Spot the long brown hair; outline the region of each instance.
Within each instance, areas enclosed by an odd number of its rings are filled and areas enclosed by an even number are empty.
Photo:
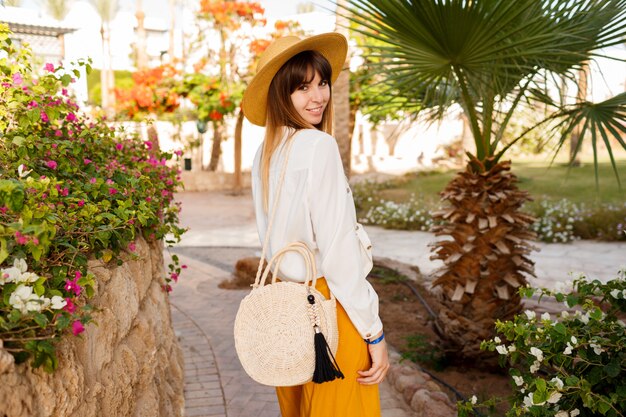
[[[268,212],[269,198],[269,171],[271,158],[279,145],[285,129],[290,129],[289,141],[294,133],[301,129],[317,129],[332,135],[333,116],[332,101],[332,89],[330,83],[332,72],[331,65],[321,53],[312,50],[308,50],[295,55],[282,66],[274,77],[269,87],[266,120],[266,129],[261,160],[261,174],[264,210]],[[301,117],[294,107],[290,96],[301,85],[312,81],[317,72],[323,80],[328,82],[331,94],[319,124],[313,126]]]

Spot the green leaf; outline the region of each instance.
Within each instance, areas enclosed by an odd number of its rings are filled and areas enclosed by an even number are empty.
[[[67,87],[71,82],[72,81],[72,77],[68,74],[64,74],[60,79],[63,85],[63,86]]]
[[[569,307],[572,307],[578,304],[579,301],[579,297],[577,295],[573,294],[568,294],[566,299]]]
[[[34,315],[33,318],[38,325],[42,328],[44,328],[48,325],[49,321],[46,315],[39,313],[38,313]]]
[[[24,137],[20,136],[16,136],[12,138],[12,143],[17,146],[21,146],[24,143],[25,139]]]
[[[554,326],[554,330],[561,335],[565,335],[567,334],[567,330],[565,326],[561,323],[559,322]]]
[[[618,358],[614,358],[613,360],[604,366],[604,372],[610,377],[616,378],[619,374],[620,376],[621,369],[620,365],[619,360]]]

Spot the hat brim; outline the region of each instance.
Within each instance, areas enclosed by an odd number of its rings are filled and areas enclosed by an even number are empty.
[[[244,93],[241,106],[245,116],[252,123],[259,126],[266,126],[267,99],[270,83],[280,68],[291,58],[301,52],[309,50],[314,50],[322,54],[329,62],[332,69],[331,84],[336,81],[345,63],[348,46],[346,38],[338,33],[326,33],[306,38],[290,46],[279,53],[260,69],[249,84]]]

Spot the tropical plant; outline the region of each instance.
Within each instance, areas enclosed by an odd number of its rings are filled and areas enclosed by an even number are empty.
[[[591,139],[597,168],[597,145],[602,142],[606,145],[619,183],[619,177],[611,148],[611,137],[626,149],[626,143],[620,135],[626,132],[626,92],[598,103],[570,100],[562,101],[552,98],[555,82],[563,77],[576,82],[575,74],[586,62],[603,54],[604,48],[622,44],[626,31],[626,0],[592,0],[584,1],[558,0],[351,0],[347,11],[362,33],[384,44],[371,47],[371,54],[380,60],[374,71],[383,77],[389,91],[401,97],[406,108],[434,120],[442,119],[451,107],[460,105],[469,122],[476,149],[466,153],[469,160],[465,171],[458,174],[441,194],[448,206],[434,216],[443,223],[436,228],[436,234],[448,238],[434,243],[432,257],[445,263],[433,283],[442,289],[443,305],[438,318],[443,337],[461,356],[480,357],[479,342],[492,336],[494,319],[510,319],[520,308],[520,297],[516,289],[525,285],[527,276],[534,274],[534,265],[528,256],[534,234],[529,228],[534,219],[518,210],[530,196],[518,189],[508,161],[503,161],[509,149],[537,126],[550,125],[551,137],[560,149],[576,126],[582,125],[576,155],[585,139]],[[517,137],[507,140],[505,135],[510,121],[519,109],[538,105],[546,109],[546,116],[538,125],[530,126]]]

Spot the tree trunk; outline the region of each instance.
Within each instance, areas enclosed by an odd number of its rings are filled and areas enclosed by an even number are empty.
[[[334,134],[337,141],[343,164],[345,175],[349,178],[351,169],[351,138],[350,117],[349,84],[350,78],[349,61],[347,60],[341,73],[333,86],[334,125]],[[336,26],[335,31],[342,34],[348,38],[349,34],[347,29],[348,23],[346,18],[337,14],[336,17]],[[346,0],[337,0],[337,7],[340,8],[347,5]]]
[[[136,0],[136,8],[137,30],[136,58],[137,60],[137,69],[140,70],[146,69],[148,66],[148,59],[146,51],[146,33],[144,23],[145,14],[143,10],[143,0]]]
[[[577,102],[583,102],[587,100],[588,82],[588,74],[589,68],[588,63],[584,63],[578,72],[578,83]],[[580,166],[580,161],[578,157],[575,157],[580,141],[580,136],[582,128],[582,124],[580,124],[574,128],[570,138],[569,156],[570,164],[573,166]]]
[[[221,155],[222,126],[223,125],[213,122],[213,139],[211,157],[208,169],[209,171],[214,172],[216,171],[218,166]]]
[[[169,61],[173,63],[175,56],[174,57],[175,45],[175,11],[175,6],[176,0],[169,0],[168,4],[169,8],[170,19],[169,36],[169,44],[168,49]]]
[[[485,353],[479,349],[481,341],[493,337],[495,320],[507,320],[520,311],[521,303],[518,288],[527,284],[526,276],[534,276],[534,264],[528,257],[529,253],[536,248],[530,243],[536,236],[529,228],[535,219],[519,210],[522,204],[530,199],[527,192],[518,189],[516,176],[510,172],[510,161],[498,163],[488,172],[474,173],[469,164],[482,164],[475,160],[469,163],[466,171],[458,173],[440,195],[448,207],[432,214],[438,224],[433,230],[437,236],[446,236],[446,240],[439,240],[432,245],[431,259],[443,261],[444,265],[438,272],[433,286],[442,288],[442,304],[435,324],[448,350],[453,352],[456,358],[478,359]]]
[[[242,188],[241,166],[242,162],[242,129],[244,120],[244,116],[242,111],[240,110],[238,114],[235,129],[234,139],[235,143],[234,150],[234,156],[235,160],[234,169],[234,183],[233,192],[237,195],[241,194]]]
[[[103,22],[100,29],[102,44],[102,63],[100,76],[101,88],[101,106],[106,115],[110,105],[109,102],[109,79],[107,71],[108,66],[107,61],[107,44],[105,40],[107,36],[105,27]]]

